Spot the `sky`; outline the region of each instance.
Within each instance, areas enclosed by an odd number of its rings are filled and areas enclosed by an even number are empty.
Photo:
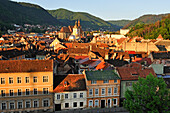
[[[161,14],[170,13],[170,0],[13,0],[11,1],[24,2],[31,3],[39,5],[45,9],[53,10],[61,8],[63,8],[76,12],[86,12],[93,15],[98,17],[104,20],[120,20],[125,19],[132,20],[137,18],[145,14]]]

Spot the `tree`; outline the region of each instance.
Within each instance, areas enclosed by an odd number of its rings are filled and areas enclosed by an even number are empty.
[[[159,78],[155,77],[151,74],[150,74],[145,78],[140,78],[139,76],[138,82],[132,85],[132,91],[128,90],[125,93],[125,99],[123,103],[124,107],[128,110],[133,113],[137,112],[142,113],[144,112],[149,113],[161,113],[165,112],[167,113],[168,106],[170,106],[169,100],[169,96],[170,96],[168,91],[167,86],[163,79],[164,78]]]

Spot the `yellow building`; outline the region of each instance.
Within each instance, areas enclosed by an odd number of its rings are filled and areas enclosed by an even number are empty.
[[[0,61],[0,112],[21,112],[34,112],[38,111],[40,112],[49,110],[50,111],[54,110],[53,109],[53,61],[51,60],[8,60],[4,61]]]

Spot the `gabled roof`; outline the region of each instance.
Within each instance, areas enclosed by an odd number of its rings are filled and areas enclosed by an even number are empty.
[[[120,79],[120,78],[117,74],[117,73],[113,71],[115,70],[108,70],[106,71],[85,71],[85,73],[87,80],[109,80]]]
[[[161,34],[159,34],[159,37],[158,35],[157,40],[163,40],[163,38]]]
[[[60,32],[71,33],[71,31],[69,30],[72,30],[67,27],[62,27],[60,31]]]
[[[144,78],[151,73],[155,76],[155,72],[154,72],[153,68],[144,68],[140,65],[142,64],[136,63],[131,63],[131,64],[123,66],[124,67],[118,67],[117,70],[121,78],[121,80],[138,80],[138,77],[144,77]]]
[[[40,72],[53,71],[53,60],[4,60],[6,61],[2,60],[0,62],[0,73],[10,73],[25,72]]]
[[[85,79],[83,74],[69,74],[69,76],[68,74],[66,78],[65,76],[65,79],[61,81],[59,85],[55,88],[53,92],[56,93],[64,92],[73,91],[82,91],[86,90],[86,86]]]

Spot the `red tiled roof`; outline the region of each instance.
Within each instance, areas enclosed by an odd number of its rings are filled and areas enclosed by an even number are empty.
[[[154,68],[142,68],[142,66],[140,64],[136,63],[130,63],[132,64],[121,67],[118,67],[117,69],[119,74],[121,78],[121,80],[138,80],[139,75],[140,77],[144,77],[144,78],[151,73],[154,75],[155,75],[155,73],[153,69]]]
[[[61,32],[71,33],[70,29],[67,27],[62,27],[60,31]]]
[[[127,39],[125,38],[119,38],[121,39],[117,39],[117,41],[119,45]]]
[[[61,82],[54,90],[53,92],[56,93],[68,91],[79,91],[86,90],[86,87],[85,78],[83,74],[68,74],[70,75],[66,75],[68,76],[62,81]]]
[[[160,40],[160,39],[163,40],[163,38],[161,34],[156,38]]]
[[[102,62],[98,64],[96,68],[96,70],[104,69],[106,65],[106,63],[104,62]]]
[[[65,46],[68,48],[72,48],[73,44],[71,43],[65,43]]]
[[[15,73],[20,72],[42,72],[49,71],[53,71],[53,60],[1,60],[0,63],[0,73],[8,73],[17,72]]]
[[[88,57],[89,56],[75,56],[74,58],[77,60],[84,59]]]

